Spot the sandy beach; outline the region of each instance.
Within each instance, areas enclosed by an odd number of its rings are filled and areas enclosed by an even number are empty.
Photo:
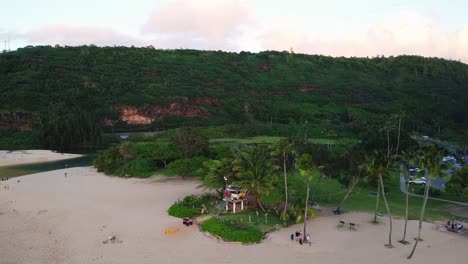
[[[24,150],[12,151],[0,150],[0,166],[5,166],[22,164],[33,163],[45,162],[79,157],[82,155],[76,154],[60,153],[47,150]]]
[[[394,249],[384,248],[387,238],[386,218],[382,218],[383,223],[376,225],[370,224],[371,215],[367,213],[348,213],[341,216],[321,216],[310,221],[308,227],[312,242],[310,246],[301,246],[288,238],[296,229],[302,229],[302,225],[292,226],[269,234],[266,240],[260,244],[247,246],[217,241],[198,231],[198,227],[184,227],[179,219],[167,215],[166,210],[175,201],[189,194],[202,192],[193,180],[179,180],[156,181],[152,179],[125,179],[105,176],[91,167],[52,171],[24,176],[0,182],[0,264],[105,263],[113,264],[126,263],[269,263],[273,264],[288,263],[357,263],[364,264],[387,263],[465,263],[468,253],[468,239],[454,233],[436,230],[436,224],[424,223],[422,236],[424,240],[419,245],[413,260],[405,259],[411,248],[396,242],[402,236],[403,220],[394,220]],[[335,227],[339,220],[360,224],[355,232]],[[408,237],[413,243],[417,232],[417,221],[410,221]],[[163,231],[170,228],[180,228],[179,232],[167,235]],[[103,243],[110,236],[116,236],[116,243]]]

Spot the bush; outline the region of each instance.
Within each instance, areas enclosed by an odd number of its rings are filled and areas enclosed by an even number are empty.
[[[452,194],[459,196],[463,196],[468,197],[468,191],[467,193],[468,183],[468,166],[465,166],[460,170],[455,173],[446,184],[446,191]]]
[[[93,161],[93,164],[95,168],[96,166],[98,172],[103,172],[106,174],[112,174],[119,170],[124,164],[125,163],[123,158],[120,152],[118,147],[112,147],[114,148],[106,149],[108,150],[98,152],[97,158]]]
[[[245,226],[244,224],[235,222],[227,222],[223,223],[219,220],[215,218],[210,218],[201,224],[203,230],[220,237],[228,241],[247,243],[256,243],[260,242],[263,236],[262,231],[257,228]]]
[[[437,188],[430,186],[429,189],[429,196],[433,197],[440,196],[441,192],[441,190]],[[424,195],[424,192],[425,188],[420,188],[417,192],[417,194]]]
[[[137,159],[129,161],[126,173],[130,177],[141,177],[139,178],[147,177],[151,175],[155,168],[151,160],[143,158],[138,157]]]
[[[168,165],[167,168],[174,172],[178,175],[183,176],[199,176],[199,172],[202,167],[203,162],[209,160],[205,157],[194,157],[192,158],[184,159],[180,159],[173,162]]]
[[[31,132],[27,131],[21,132],[0,130],[0,149],[7,150],[35,149],[38,149],[42,147],[37,137]]]
[[[202,204],[207,202],[210,196],[208,195],[204,195],[200,197],[192,195],[188,196],[187,196],[181,201],[179,201],[172,205],[168,210],[168,214],[172,216],[180,218],[189,217],[191,218],[201,213]]]
[[[168,214],[175,217],[182,218],[187,217],[191,218],[195,216],[200,214],[201,210],[201,208],[199,207],[188,207],[183,205],[179,203],[174,203],[168,210]]]

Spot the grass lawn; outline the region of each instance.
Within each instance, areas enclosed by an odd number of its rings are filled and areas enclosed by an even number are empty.
[[[258,137],[242,138],[224,138],[210,139],[209,142],[212,143],[228,143],[247,144],[256,144],[261,143],[272,144],[277,143],[280,139],[281,141],[282,137],[259,136]]]
[[[369,195],[372,192],[376,192],[375,188],[364,187],[357,185],[353,193],[343,206],[344,210],[353,211],[364,211],[373,212],[375,208],[376,197]],[[312,199],[322,205],[327,206],[336,207],[344,196],[347,191],[341,189],[340,185],[336,180],[332,180],[328,184],[326,180],[321,182],[317,193],[312,193]],[[392,216],[404,218],[405,212],[405,196],[400,189],[400,182],[398,173],[394,172],[391,177],[386,183],[386,189],[388,188],[387,198]],[[425,216],[425,220],[441,220],[446,221],[455,217],[450,213],[445,208],[449,203],[428,199]],[[409,219],[419,219],[420,211],[423,200],[422,198],[409,196]],[[386,214],[385,206],[382,199],[380,199],[380,205],[378,211]],[[311,190],[317,187],[316,181],[312,186]],[[441,198],[444,196],[440,196],[436,198]]]
[[[275,230],[277,226],[280,227],[283,225],[283,222],[278,215],[274,212],[269,212],[265,217],[265,212],[259,209],[258,210],[252,209],[248,209],[240,212],[236,212],[236,214],[229,213],[225,213],[220,215],[220,219],[222,219],[226,222],[240,222],[247,226],[259,228],[263,232],[267,232],[273,230]]]
[[[284,137],[262,136],[256,136],[258,137],[242,138],[222,138],[210,139],[209,142],[213,144],[218,143],[227,143],[248,144],[256,144],[261,143],[272,144],[276,143]],[[325,145],[346,144],[355,144],[359,142],[357,139],[345,138],[336,138],[332,139],[320,138],[309,138],[308,141],[313,144]]]

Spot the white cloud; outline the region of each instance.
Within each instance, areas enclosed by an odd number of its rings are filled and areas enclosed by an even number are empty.
[[[24,38],[31,43],[36,44],[44,44],[53,45],[57,44],[66,45],[87,45],[92,44],[102,46],[122,45],[127,46],[133,45],[138,46],[146,45],[145,41],[139,38],[120,33],[110,28],[90,27],[84,27],[64,25],[49,25],[23,34]]]
[[[201,0],[197,1],[181,0],[175,0],[157,8],[151,14],[149,18],[142,26],[142,34],[153,34],[159,39],[162,46],[180,47],[206,49],[221,49],[234,50],[238,49],[238,42],[235,40],[244,34],[243,27],[247,25],[252,26],[253,21],[250,13],[242,0]]]
[[[376,24],[366,28],[357,28],[344,34],[336,36],[331,35],[319,36],[313,34],[313,28],[303,29],[273,29],[259,35],[263,49],[288,50],[290,46],[298,52],[329,55],[334,56],[363,56],[412,54],[433,57],[442,57],[450,59],[459,59],[468,63],[468,24],[456,32],[444,32],[437,26],[437,22],[415,12],[403,11],[387,17]],[[326,25],[318,25],[322,27]]]

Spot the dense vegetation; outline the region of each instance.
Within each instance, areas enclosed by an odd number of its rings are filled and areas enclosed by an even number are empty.
[[[220,237],[228,241],[236,242],[249,243],[257,243],[261,241],[263,234],[261,230],[255,227],[249,226],[244,223],[238,222],[222,222],[218,219],[214,218],[210,218],[201,224],[203,230]]]
[[[33,113],[33,130],[43,146],[54,149],[93,148],[101,144],[101,131],[164,129],[182,126],[233,125],[233,130],[242,131],[243,136],[272,135],[288,136],[303,130],[314,137],[354,136],[363,139],[379,128],[394,114],[405,114],[402,127],[407,131],[415,131],[444,138],[456,139],[468,129],[465,103],[468,99],[468,66],[459,62],[413,56],[362,58],[336,58],[314,55],[292,54],[287,52],[231,53],[216,51],[176,50],[158,50],[153,48],[101,47],[92,46],[66,47],[36,46],[0,54],[0,111]],[[155,119],[151,124],[134,127],[119,120],[119,106],[133,106]],[[181,110],[166,113],[160,111],[175,108]]]
[[[173,204],[168,210],[168,214],[175,217],[182,218],[186,217],[191,218],[193,217],[201,214],[202,206],[202,204],[204,204],[208,202],[210,198],[210,196],[208,195],[204,195],[200,197],[192,195],[188,196],[187,195],[184,199]]]
[[[446,191],[455,195],[467,197],[468,199],[468,166],[465,166],[460,170],[455,173],[446,184]]]
[[[42,147],[37,137],[34,136],[33,133],[27,131],[23,131],[1,130],[0,128],[0,149],[10,150],[33,149],[37,149]]]

